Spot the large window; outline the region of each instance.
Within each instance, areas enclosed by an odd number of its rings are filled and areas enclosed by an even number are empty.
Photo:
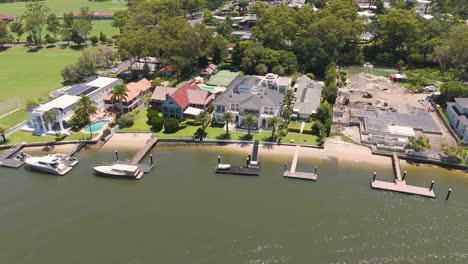
[[[225,106],[223,105],[215,105],[215,111],[218,113],[224,113],[225,111]]]

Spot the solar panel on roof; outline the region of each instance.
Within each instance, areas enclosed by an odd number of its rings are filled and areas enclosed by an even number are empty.
[[[100,87],[88,86],[90,85],[85,85],[77,84],[79,85],[75,85],[63,91],[66,94],[75,96],[86,95],[87,95],[98,89]]]

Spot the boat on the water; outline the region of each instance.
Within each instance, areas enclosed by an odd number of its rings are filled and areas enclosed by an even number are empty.
[[[231,168],[231,165],[229,164],[223,164],[221,163],[217,165],[217,168],[221,170],[227,170]]]
[[[143,176],[144,172],[140,171],[137,165],[125,164],[116,163],[111,165],[98,166],[94,167],[95,172],[99,175],[101,176],[115,178],[139,179]]]
[[[78,163],[77,159],[73,157],[66,157],[62,154],[50,154],[45,156],[39,157],[29,157],[25,159],[26,166],[34,170],[47,173],[59,175],[64,175],[70,171],[71,171],[72,167]]]

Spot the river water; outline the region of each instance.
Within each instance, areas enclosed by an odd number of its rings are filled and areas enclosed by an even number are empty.
[[[94,176],[91,170],[93,165],[112,161],[113,153],[102,151],[85,151],[78,154],[80,162],[74,170],[64,177],[53,176],[17,169],[0,168],[0,263],[30,263],[41,264],[102,263],[123,264],[158,263],[222,263],[226,264],[295,263],[468,263],[468,177],[462,172],[424,166],[402,166],[408,173],[407,182],[427,187],[434,178],[438,199],[429,199],[369,189],[369,181],[374,170],[378,172],[378,178],[392,180],[391,168],[374,168],[361,164],[344,164],[332,159],[320,160],[299,160],[298,170],[312,170],[314,164],[319,164],[319,181],[313,182],[282,178],[283,158],[261,157],[262,171],[260,177],[217,175],[212,172],[218,154],[206,148],[159,146],[154,149],[155,169],[139,181],[107,179]],[[223,162],[241,164],[245,159],[245,155],[232,152],[222,152]],[[450,187],[454,189],[450,201],[445,201],[446,191]],[[120,153],[122,158],[129,158],[133,152]]]

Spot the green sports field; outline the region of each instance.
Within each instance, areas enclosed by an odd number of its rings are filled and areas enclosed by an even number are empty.
[[[36,52],[28,52],[28,48],[18,47],[14,47],[0,53],[0,79],[1,89],[0,104],[17,99],[23,103],[30,99],[36,99],[47,96],[52,90],[62,87],[61,83],[63,80],[61,76],[61,71],[66,65],[75,63],[82,52],[70,49],[54,48],[50,49],[44,48]],[[0,109],[0,115],[14,109]]]
[[[100,2],[93,2],[86,0],[45,0],[44,2],[47,7],[54,13],[58,16],[64,15],[62,14],[76,11],[80,11],[80,7],[89,7],[91,11],[100,12],[114,12],[120,9],[126,9],[126,1],[122,1],[116,2],[112,1]],[[19,16],[24,13],[26,2],[17,2],[13,3],[0,3],[0,14],[7,14],[13,16]]]

